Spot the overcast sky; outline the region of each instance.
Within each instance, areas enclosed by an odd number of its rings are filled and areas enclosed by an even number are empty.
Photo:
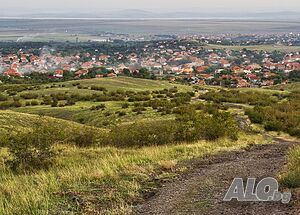
[[[17,11],[30,12],[39,9],[40,12],[47,12],[54,9],[59,9],[68,11],[73,9],[80,10],[108,10],[139,9],[153,11],[198,11],[210,9],[211,11],[244,12],[248,12],[254,10],[259,12],[266,11],[300,11],[300,0],[223,0],[0,0],[0,11],[5,11],[12,10]]]

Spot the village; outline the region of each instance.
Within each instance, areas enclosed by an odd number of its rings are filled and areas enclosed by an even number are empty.
[[[178,39],[135,42],[129,49],[126,43],[116,49],[114,42],[109,45],[113,48],[104,50],[98,49],[90,49],[86,50],[82,48],[66,54],[64,50],[54,49],[48,46],[43,46],[36,50],[32,49],[24,50],[20,50],[0,52],[0,75],[1,79],[5,80],[28,77],[33,73],[37,73],[46,74],[49,79],[55,80],[95,78],[113,77],[122,75],[153,79],[162,79],[171,81],[186,82],[191,84],[206,85],[214,85],[239,88],[269,86],[277,84],[287,83],[295,78],[299,78],[300,68],[300,52],[289,52],[253,50],[248,50],[246,45],[242,50],[209,47],[207,43],[215,43],[215,37],[190,37]],[[228,37],[218,38],[220,43]]]

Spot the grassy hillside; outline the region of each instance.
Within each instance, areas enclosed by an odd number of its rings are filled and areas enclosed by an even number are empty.
[[[70,120],[76,122],[99,127],[105,127],[123,123],[128,123],[133,121],[150,120],[163,117],[155,110],[148,109],[144,111],[137,113],[133,111],[136,107],[136,103],[140,103],[145,100],[143,97],[148,97],[160,96],[159,99],[167,97],[159,93],[153,94],[151,92],[167,89],[174,89],[175,86],[178,92],[186,92],[195,90],[191,86],[176,84],[165,81],[160,81],[123,77],[116,78],[90,79],[86,80],[70,81],[67,82],[28,86],[24,85],[20,86],[16,85],[5,85],[1,86],[3,91],[3,96],[7,96],[7,101],[0,101],[0,106],[11,105],[8,109],[23,113],[40,114],[61,119]],[[129,108],[122,108],[122,105],[129,100],[138,97],[142,97],[139,101],[129,101]],[[51,105],[53,95],[57,97],[63,97],[58,101],[56,106]],[[91,111],[91,107],[103,105],[106,107],[100,110],[96,109]],[[76,100],[76,104],[66,105],[68,97],[71,100]],[[15,98],[18,98],[17,107],[19,108],[14,108],[14,102]],[[43,104],[46,98],[50,99],[50,104]],[[149,95],[143,95],[144,92]],[[125,91],[126,95],[122,95]]]
[[[288,90],[286,91],[300,90],[300,83],[298,82],[296,82],[294,83],[280,85],[276,85],[269,88],[271,89],[278,90]]]
[[[279,104],[288,100],[291,93],[266,89],[223,90],[215,88],[206,94],[191,87],[166,82],[121,77],[119,78],[82,80],[34,86],[30,86],[2,85],[1,104],[14,104],[6,107],[9,110],[0,110],[0,137],[13,133],[15,146],[26,146],[19,150],[11,144],[2,144],[7,148],[0,148],[0,214],[31,214],[35,215],[46,214],[95,214],[100,211],[104,214],[128,214],[133,210],[132,205],[154,192],[161,182],[171,179],[187,168],[185,160],[202,157],[224,151],[238,150],[249,145],[270,143],[261,135],[247,133],[237,126],[241,117],[234,118],[235,110],[231,109],[230,114],[224,104],[228,102],[237,103],[250,107],[257,105],[268,108],[264,111],[275,110],[272,103]],[[34,155],[37,161],[41,160],[39,147],[43,141],[53,136],[57,136],[63,130],[63,139],[54,139],[49,145],[54,154],[46,154],[54,160],[50,165],[30,171],[15,171],[7,161],[22,155],[22,150],[26,152],[20,160],[26,164],[28,156]],[[36,129],[37,125],[46,125],[45,129]],[[241,115],[245,118],[243,110],[239,109]],[[27,150],[26,140],[31,148]],[[51,100],[46,104],[46,98]],[[41,118],[38,114],[47,116]],[[15,149],[19,154],[14,153]]]
[[[165,88],[170,88],[176,86],[179,90],[186,91],[191,90],[190,86],[183,85],[171,83],[167,81],[152,80],[135,78],[125,77],[115,77],[113,78],[100,78],[81,80],[63,82],[63,83],[42,85],[40,90],[36,90],[35,92],[44,94],[51,93],[65,92],[80,93],[84,93],[88,94],[92,92],[91,91],[84,89],[86,87],[96,86],[100,86],[105,88],[109,91],[124,90],[140,91],[153,90],[161,90]],[[76,84],[80,84],[83,88],[79,90],[76,86]],[[60,85],[64,84],[64,87],[60,87]],[[56,85],[58,87],[52,87]]]
[[[142,199],[144,195],[148,194],[154,191],[159,183],[176,176],[176,172],[180,172],[185,170],[185,166],[181,165],[181,161],[213,154],[222,151],[236,150],[251,144],[258,144],[267,143],[261,136],[245,135],[236,142],[224,139],[213,142],[200,141],[193,144],[183,143],[179,145],[155,146],[136,149],[119,149],[111,147],[78,148],[64,145],[57,145],[55,150],[60,151],[60,156],[56,159],[56,164],[46,171],[40,171],[34,174],[22,175],[16,175],[9,170],[0,162],[0,214],[28,214],[37,215],[50,213],[51,214],[93,214],[100,211],[104,214],[127,214],[132,210],[131,204]],[[7,155],[4,149],[0,153],[0,160]]]
[[[27,132],[31,130],[36,126],[40,124],[55,128],[59,131],[62,130],[70,136],[73,134],[77,133],[82,130],[88,129],[92,129],[93,131],[101,133],[107,130],[103,129],[91,127],[85,125],[70,121],[44,116],[42,117],[37,115],[21,113],[16,112],[8,110],[4,111],[0,110],[0,136],[2,137],[8,134],[16,133],[17,134],[23,132]],[[56,136],[55,132],[53,135]],[[0,143],[1,145],[1,138]]]
[[[14,109],[14,111],[32,114],[42,114],[48,116],[67,120],[74,121],[78,123],[82,123],[87,125],[99,127],[110,127],[118,124],[129,123],[135,121],[145,121],[161,119],[168,119],[173,117],[171,116],[161,116],[161,114],[154,110],[148,109],[141,114],[138,114],[131,111],[135,107],[131,107],[125,110],[121,107],[123,102],[79,102],[74,106],[58,107],[54,108],[49,106],[41,106],[25,107]],[[95,105],[99,105],[101,104],[105,104],[107,110],[97,110],[91,111],[90,108]],[[121,111],[127,114],[122,117],[117,113]]]

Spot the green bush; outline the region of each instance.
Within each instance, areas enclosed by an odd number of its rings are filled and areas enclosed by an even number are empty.
[[[175,137],[174,128],[174,124],[170,122],[165,122],[161,121],[159,122],[155,122],[141,123],[141,122],[128,125],[124,125],[118,126],[112,129],[108,136],[108,140],[106,141],[109,145],[113,145],[119,147],[138,147],[154,145],[158,145],[170,143],[174,141]]]
[[[91,86],[91,90],[98,91],[102,91],[106,92],[108,90],[104,87],[98,86]]]
[[[245,112],[246,116],[247,114],[252,123],[257,123],[261,124],[263,122],[263,118],[262,114],[258,111],[253,110],[249,109],[248,108]]]
[[[280,183],[285,187],[292,188],[300,188],[300,148],[299,146],[290,150],[288,158],[288,163],[286,169],[286,170],[282,175],[280,179]]]
[[[123,116],[125,116],[127,113],[124,111],[119,111],[118,114],[120,117]]]
[[[122,106],[123,109],[126,109],[130,106],[129,103],[123,103]]]
[[[20,95],[21,98],[26,99],[36,99],[40,96],[38,94],[34,93],[24,93]]]
[[[32,100],[34,101],[31,101],[31,105],[34,106],[40,105],[38,104],[40,103],[36,100]]]
[[[265,121],[264,128],[268,131],[281,131],[283,128],[282,124],[280,123],[282,122],[276,121],[267,121],[266,123]]]
[[[5,95],[0,93],[0,101],[7,101],[8,100],[8,96]]]
[[[100,142],[100,139],[104,137],[104,133],[99,133],[99,131],[95,129],[88,127],[84,127],[81,129],[77,130],[77,129],[72,132],[69,138],[69,141],[73,143],[77,146],[82,147],[89,147],[94,146]]]
[[[53,150],[53,144],[58,141],[63,140],[63,135],[59,129],[47,124],[48,123],[43,123],[42,117],[37,124],[34,125],[32,130],[28,132],[23,132],[11,134],[6,137],[4,145],[8,146],[9,155],[9,159],[6,160],[5,163],[8,167],[14,171],[21,173],[25,173],[35,171],[35,170],[46,169],[54,162],[55,154]]]
[[[106,105],[104,104],[99,104],[101,105],[93,106],[89,109],[91,110],[105,110],[106,109]]]

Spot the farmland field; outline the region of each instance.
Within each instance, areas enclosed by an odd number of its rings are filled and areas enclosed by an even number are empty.
[[[296,52],[300,51],[300,47],[299,46],[295,46],[277,45],[260,45],[234,46],[218,45],[210,44],[206,46],[203,47],[207,48],[220,49],[237,50],[248,49],[246,50],[258,51],[262,50],[263,51],[280,51],[289,53],[290,52]]]
[[[126,19],[65,19],[35,19],[0,19],[0,31],[4,36],[0,40],[23,41],[49,41],[51,40],[64,42],[69,41],[75,41],[77,36],[82,41],[95,40],[103,38],[98,34],[109,33],[118,34],[149,35],[167,34],[171,35],[189,34],[220,34],[225,33],[238,34],[269,33],[300,32],[300,26],[299,22],[291,21],[247,20],[213,19],[138,19],[134,20]]]

